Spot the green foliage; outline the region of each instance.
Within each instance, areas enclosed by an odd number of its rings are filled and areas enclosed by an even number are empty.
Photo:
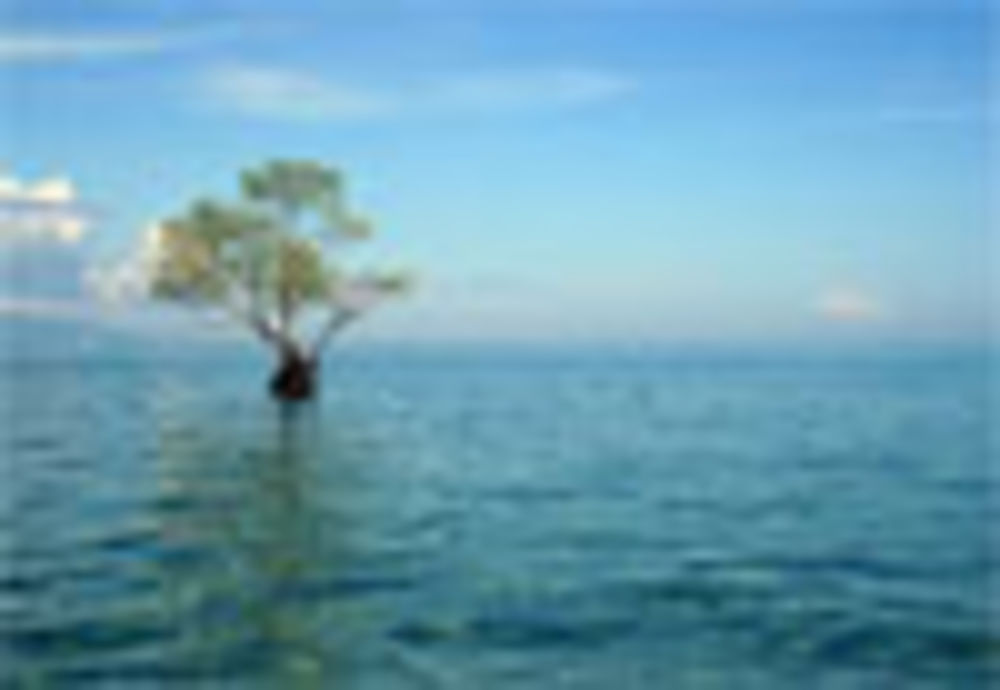
[[[224,306],[284,347],[296,342],[293,324],[305,306],[325,304],[338,321],[347,321],[337,314],[349,309],[337,301],[342,287],[360,284],[379,295],[400,294],[412,281],[401,274],[367,275],[352,279],[332,260],[335,240],[362,240],[373,236],[369,220],[349,213],[344,199],[342,174],[311,161],[275,161],[241,173],[243,200],[235,204],[200,199],[180,214],[163,222],[159,235],[152,284],[153,294],[159,298]]]
[[[342,191],[342,182],[340,173],[315,162],[305,160],[301,161],[281,160],[268,163],[258,169],[243,171],[241,178],[243,191],[246,197],[253,200],[274,202],[290,210],[297,211],[329,205],[338,204]]]
[[[319,246],[312,241],[295,238],[282,238],[277,248],[277,289],[279,294],[297,302],[320,300],[333,296],[336,283],[336,271],[324,265],[322,252]]]
[[[242,286],[250,292],[259,293],[264,289],[267,259],[265,244],[277,233],[270,220],[252,210],[200,199],[183,215],[166,221],[161,226],[158,240],[156,269],[153,282],[153,293],[160,298],[218,302],[230,297],[230,291]]]

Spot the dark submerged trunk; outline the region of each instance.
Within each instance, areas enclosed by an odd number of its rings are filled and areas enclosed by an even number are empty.
[[[272,376],[270,382],[270,391],[275,398],[283,400],[308,400],[315,396],[317,388],[318,363],[316,359],[305,356],[297,352],[287,352],[282,355],[278,367]]]

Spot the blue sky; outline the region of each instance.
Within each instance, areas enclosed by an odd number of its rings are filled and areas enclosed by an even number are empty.
[[[99,209],[99,218],[80,241],[7,242],[6,303],[64,292],[43,289],[48,279],[65,286],[67,265],[85,269],[129,250],[144,226],[205,192],[231,195],[235,171],[270,157],[313,157],[345,169],[358,207],[373,215],[382,234],[352,261],[411,266],[422,278],[415,296],[372,317],[361,329],[365,335],[395,339],[558,339],[664,341],[967,339],[981,337],[988,327],[987,0],[710,0],[604,0],[345,2],[249,2],[32,0],[11,3],[0,25],[0,84],[5,102],[0,139],[5,174],[26,182],[56,176],[70,179],[84,207]]]

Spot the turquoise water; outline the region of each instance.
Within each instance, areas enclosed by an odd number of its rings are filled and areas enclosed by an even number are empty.
[[[854,689],[988,688],[1000,658],[996,592],[988,591],[996,501],[991,502],[986,359],[973,353],[937,352],[837,355],[495,350],[465,349],[340,355],[329,360],[322,403],[293,409],[275,406],[262,395],[260,362],[247,356],[194,358],[85,356],[57,359],[15,358],[4,363],[0,508],[0,685],[13,688],[333,688],[590,689],[623,688]]]

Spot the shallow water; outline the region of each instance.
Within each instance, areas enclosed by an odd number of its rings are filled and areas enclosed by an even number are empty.
[[[989,590],[992,505],[985,358],[970,352],[828,356],[443,350],[342,356],[328,364],[321,404],[283,409],[262,397],[259,362],[242,356],[171,361],[160,358],[15,359],[3,364],[0,499],[0,684],[9,687],[409,688],[516,689],[693,688],[988,688],[1000,661],[996,598]]]

